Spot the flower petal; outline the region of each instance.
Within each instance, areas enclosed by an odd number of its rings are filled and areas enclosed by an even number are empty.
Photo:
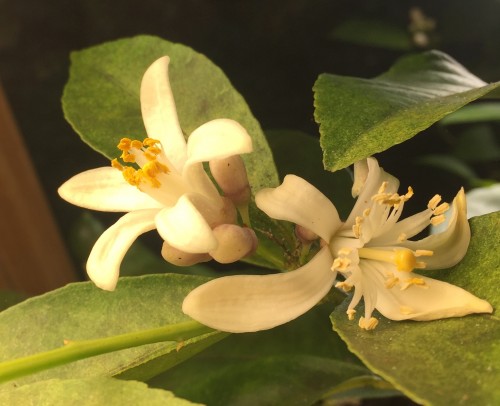
[[[453,201],[451,208],[451,217],[447,227],[442,233],[431,235],[423,239],[416,241],[404,241],[401,246],[415,250],[430,250],[434,252],[433,256],[425,257],[426,269],[441,269],[450,267],[456,264],[465,256],[470,240],[470,228],[467,219],[467,212],[465,194],[462,188]]]
[[[184,136],[180,126],[176,110],[175,103],[168,77],[169,57],[165,56],[155,61],[147,70],[142,79],[140,92],[141,108],[144,123],[148,136],[152,138],[157,139],[161,142],[164,152],[177,171],[180,173],[187,157],[187,148]]]
[[[165,208],[157,214],[155,220],[157,229],[162,238],[172,246],[187,253],[205,253],[217,248],[217,241],[210,226],[202,215],[190,200],[188,195],[182,195],[173,207],[169,208]]]
[[[288,322],[298,317],[306,312],[316,304],[328,293],[335,279],[336,273],[330,270],[332,258],[326,246],[308,263],[295,271],[284,273],[268,275],[242,275],[219,278],[202,285],[190,292],[183,302],[183,312],[198,321],[208,326],[219,330],[237,333],[258,331],[269,329]]]
[[[159,208],[161,204],[125,181],[120,171],[111,167],[102,167],[82,172],[74,176],[63,184],[58,190],[59,195],[67,201],[75,205],[89,209],[112,212],[126,212],[144,209]]]
[[[364,210],[372,206],[372,196],[377,193],[383,182],[387,182],[386,193],[394,193],[398,190],[399,184],[399,180],[386,172],[381,168],[380,168],[376,159],[371,157],[366,160],[368,168],[368,174],[366,174],[366,168],[364,164],[358,164],[354,166],[355,172],[355,178],[353,188],[353,193],[359,193],[358,198],[348,218],[344,224],[342,229],[351,229],[354,224],[357,216],[361,216]]]
[[[158,210],[153,208],[152,210],[141,210],[128,213],[123,216],[113,225],[106,230],[99,238],[95,244],[89,256],[86,267],[89,277],[99,288],[111,291],[115,288],[118,278],[120,265],[127,251],[139,235],[155,228],[154,218]]]
[[[205,196],[213,201],[213,203],[219,206],[222,205],[221,197],[217,189],[205,171],[202,163],[196,163],[184,166],[183,176],[184,180],[188,183],[191,189],[192,190]]]
[[[459,317],[474,313],[489,313],[493,311],[492,307],[487,301],[480,299],[461,288],[448,283],[410,273],[409,277],[417,277],[425,281],[425,286],[413,285],[402,291],[397,285],[390,289],[385,287],[383,275],[378,272],[371,272],[372,277],[375,273],[377,278],[372,278],[372,283],[376,283],[378,292],[376,306],[377,310],[386,317],[392,320],[404,320],[409,319],[422,321],[453,317]]]
[[[187,148],[188,159],[185,165],[188,165],[199,162],[207,162],[213,159],[222,159],[234,155],[252,152],[252,141],[246,130],[238,122],[228,119],[216,119],[203,124],[192,132],[188,139]]]
[[[305,180],[295,175],[287,175],[281,185],[276,188],[263,189],[255,195],[256,205],[269,216],[274,219],[290,221],[312,231],[328,242],[329,242],[335,233],[342,224],[337,211],[333,203],[316,188]]]

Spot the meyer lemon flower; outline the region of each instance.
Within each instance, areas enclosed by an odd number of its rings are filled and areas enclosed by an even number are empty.
[[[310,240],[316,237],[321,238],[321,249],[310,261],[300,268],[291,272],[261,276],[240,275],[215,279],[193,290],[184,300],[183,311],[196,320],[213,328],[231,332],[247,332],[268,329],[290,321],[301,315],[318,303],[334,285],[337,275],[341,274],[345,279],[334,286],[346,291],[355,290],[347,312],[350,321],[355,318],[355,308],[363,297],[365,305],[364,316],[359,318],[359,327],[368,330],[375,328],[379,321],[371,315],[375,308],[387,318],[394,320],[428,320],[461,316],[472,313],[492,312],[491,304],[456,286],[416,274],[414,270],[448,268],[459,262],[466,253],[470,239],[470,231],[466,216],[466,206],[463,189],[459,192],[450,206],[438,196],[433,197],[424,211],[400,221],[404,204],[414,194],[410,187],[405,195],[397,194],[399,181],[381,169],[373,157],[355,164],[353,195],[358,197],[351,213],[345,222],[341,221],[334,205],[316,188],[300,177],[288,174],[280,187],[261,190],[256,196],[257,206],[272,218],[296,223],[299,238]],[[444,214],[449,211],[451,215],[445,231],[416,241],[409,240],[430,225],[444,221]]]
[[[233,245],[237,245],[240,257],[247,255],[255,248],[256,240],[252,230],[238,226],[235,206],[229,197],[221,196],[203,168],[203,162],[210,162],[212,166],[228,167],[227,163],[240,159],[239,154],[252,152],[252,140],[244,128],[232,119],[216,119],[203,124],[192,132],[186,141],[178,119],[175,104],[168,77],[169,56],[164,56],[153,63],[143,75],[140,90],[140,99],[142,115],[148,137],[142,141],[123,138],[118,145],[121,155],[120,160],[114,159],[111,166],[92,169],[76,175],[61,186],[58,191],[61,197],[73,204],[95,210],[127,213],[103,233],[93,247],[86,266],[89,277],[99,288],[112,291],[116,285],[122,260],[131,245],[140,234],[156,229],[165,242],[162,252],[165,259],[180,265],[186,265],[214,258],[223,262],[234,260]],[[242,161],[237,169],[240,173],[238,187],[249,186]],[[227,232],[236,237],[227,242]],[[225,247],[218,243],[221,239],[225,241]]]

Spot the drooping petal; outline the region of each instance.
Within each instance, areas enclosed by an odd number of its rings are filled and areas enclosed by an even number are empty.
[[[228,119],[216,119],[203,124],[192,132],[188,139],[187,148],[188,159],[185,165],[201,162],[207,162],[213,159],[222,159],[234,155],[252,152],[252,141],[246,130],[236,121]]]
[[[445,230],[438,234],[434,234],[418,241],[404,241],[401,246],[415,250],[431,250],[434,254],[429,257],[425,257],[426,269],[441,269],[450,267],[456,264],[465,256],[470,240],[470,228],[467,219],[467,213],[464,189],[461,189],[453,201],[450,210],[451,217]]]
[[[413,285],[402,291],[397,285],[390,289],[386,288],[382,277],[379,273],[378,293],[376,307],[379,312],[386,317],[393,320],[404,320],[409,319],[421,321],[433,320],[452,317],[459,317],[474,313],[491,313],[493,310],[491,305],[487,301],[480,299],[463,289],[448,283],[425,277],[419,275],[411,274],[409,276],[417,277],[421,279],[425,282],[425,286],[421,286]]]
[[[174,100],[168,77],[169,57],[165,56],[155,61],[147,70],[142,78],[140,94],[142,116],[147,133],[149,137],[159,140],[167,157],[174,166],[176,170],[180,173],[187,157],[187,148],[184,136],[179,123]]]
[[[115,288],[118,278],[120,265],[127,251],[139,235],[155,228],[154,218],[158,211],[156,208],[151,210],[141,210],[128,213],[123,216],[113,225],[106,230],[99,238],[95,244],[89,256],[86,267],[89,277],[99,288],[111,291]]]
[[[257,193],[255,198],[257,206],[269,216],[275,219],[289,221],[311,230],[329,243],[332,237],[342,224],[337,211],[332,202],[317,189],[305,180],[295,175],[287,175],[281,185],[276,188],[263,189]]]
[[[399,180],[386,172],[381,168],[380,168],[376,159],[371,157],[366,160],[368,168],[368,173],[366,176],[366,169],[364,165],[355,166],[355,178],[356,192],[360,194],[348,218],[344,224],[342,229],[351,229],[355,222],[356,217],[361,216],[364,210],[372,206],[372,196],[377,193],[383,182],[387,182],[386,193],[394,193],[398,190],[399,184]],[[366,178],[364,182],[362,180]]]
[[[183,312],[198,321],[208,326],[219,330],[237,333],[258,331],[272,328],[290,321],[305,313],[322,299],[329,291],[335,279],[336,273],[330,270],[332,258],[326,246],[309,263],[294,271],[285,273],[268,275],[242,275],[219,278],[202,285],[190,292],[183,302]]]
[[[58,190],[59,195],[67,201],[75,205],[89,209],[102,211],[115,212],[126,212],[145,209],[158,208],[162,206],[159,202],[139,190],[125,181],[120,171],[110,166],[98,168],[86,171],[76,175],[64,183]]]
[[[206,253],[216,248],[217,243],[212,230],[203,216],[190,200],[188,195],[182,195],[173,207],[162,209],[156,216],[155,220],[157,229],[162,238],[172,246],[188,253]]]

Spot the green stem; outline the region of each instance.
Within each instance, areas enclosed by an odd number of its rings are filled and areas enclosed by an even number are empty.
[[[68,363],[90,357],[133,347],[166,341],[177,341],[181,344],[184,340],[215,331],[193,320],[181,323],[169,325],[158,328],[97,339],[67,342],[64,347],[0,363],[0,383]]]

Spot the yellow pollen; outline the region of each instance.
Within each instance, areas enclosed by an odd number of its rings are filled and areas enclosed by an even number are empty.
[[[436,216],[443,214],[450,208],[449,204],[445,202],[446,203],[443,203],[438,206],[433,210],[433,214]]]
[[[351,285],[345,282],[337,282],[335,286],[337,288],[341,289],[345,292],[349,292],[353,287],[353,285]]]
[[[399,278],[395,277],[391,277],[386,280],[385,287],[389,289],[390,289],[395,286],[395,285],[399,283]]]
[[[342,257],[338,257],[334,259],[331,269],[333,271],[337,270],[344,271],[347,269],[351,262],[348,258]]]
[[[401,290],[405,290],[409,287],[413,285],[420,286],[418,287],[423,287],[427,288],[427,286],[425,282],[422,278],[411,278],[405,281],[405,283],[401,286]]]
[[[345,248],[341,248],[338,252],[338,256],[345,256],[349,255],[352,251],[352,249],[344,247]]]
[[[433,198],[429,200],[427,208],[434,210],[438,205],[441,200],[441,196],[437,194],[433,197]]]
[[[151,138],[145,138],[143,142],[143,145],[148,147],[152,147],[156,145],[154,144],[159,144],[160,142],[161,141]]]
[[[124,150],[121,155],[120,158],[125,162],[130,163],[134,163],[135,161],[135,155],[129,152]]]
[[[117,170],[123,171],[123,166],[119,163],[117,159],[116,158],[112,160],[111,161],[111,166],[114,168],[119,169]]]
[[[413,187],[408,187],[408,191],[404,196],[406,200],[405,201],[409,200],[409,199],[413,196],[414,192],[412,188]]]
[[[143,147],[143,143],[141,141],[137,140],[133,140],[131,143],[131,147],[133,148],[140,149]]]
[[[122,138],[117,146],[118,149],[124,151],[128,151],[131,147],[131,140],[128,138]]]
[[[431,217],[430,223],[435,226],[440,224],[444,222],[445,220],[445,218],[443,214],[436,216],[432,218]]]
[[[122,172],[124,179],[130,184],[134,186],[138,186],[140,182],[139,176],[137,176],[137,172],[134,168],[130,167],[125,167]]]
[[[406,240],[407,236],[405,233],[401,233],[398,237],[398,242],[404,242],[402,241]]]
[[[363,214],[364,217],[368,217],[371,211],[371,210],[372,209],[368,208],[364,210],[362,214]]]
[[[378,194],[386,193],[385,192],[388,182],[386,181],[384,181],[381,185],[379,189],[378,190]]]
[[[356,312],[356,310],[354,309],[349,309],[346,311],[348,318],[348,320],[354,320],[354,316]]]
[[[369,320],[365,319],[365,317],[361,317],[358,324],[360,328],[367,330],[371,330],[375,329],[378,324],[378,320],[374,317],[371,317]]]
[[[355,219],[355,223],[352,227],[352,230],[354,234],[355,238],[360,238],[362,229],[362,224],[365,218],[358,216]]]

